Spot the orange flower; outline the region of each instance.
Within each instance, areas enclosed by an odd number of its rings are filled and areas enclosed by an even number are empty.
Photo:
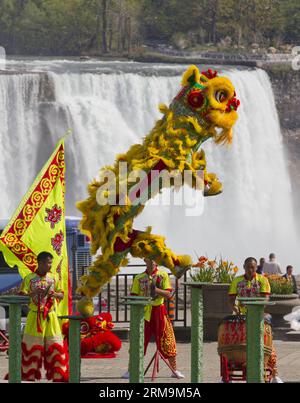
[[[214,260],[210,260],[209,259],[208,264],[210,267],[211,268],[215,268],[216,265],[216,261]]]

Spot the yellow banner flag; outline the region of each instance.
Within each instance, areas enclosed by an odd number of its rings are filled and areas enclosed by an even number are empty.
[[[64,298],[58,306],[58,315],[68,315],[69,311],[69,277],[66,234],[65,219],[65,170],[64,147],[64,138],[58,142],[55,150],[45,165],[42,169],[22,200],[12,217],[0,236],[0,248],[7,263],[11,267],[18,266],[19,273],[23,277],[37,269],[37,255],[43,251],[50,252],[53,256],[52,273],[60,284],[60,288],[64,291]]]

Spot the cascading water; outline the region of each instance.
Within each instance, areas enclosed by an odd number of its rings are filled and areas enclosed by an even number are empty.
[[[73,131],[66,144],[67,180],[67,215],[78,215],[74,202],[86,198],[86,187],[89,181],[98,176],[99,167],[113,163],[116,154],[126,151],[130,145],[140,141],[160,116],[157,105],[161,103],[168,103],[178,92],[183,67],[170,67],[166,71],[159,65],[154,73],[144,73],[142,67],[132,74],[130,64],[124,64],[121,73],[116,74],[113,63],[103,72],[94,67],[83,71],[72,71],[65,73],[51,69],[50,63],[41,73],[36,71],[0,74],[0,106],[1,186],[1,198],[0,211],[1,217],[9,217],[39,170],[50,154],[57,140],[68,128]],[[267,74],[261,70],[233,70],[224,72],[234,83],[241,105],[239,109],[239,120],[234,129],[234,145],[229,149],[208,142],[204,147],[206,152],[209,172],[216,172],[224,185],[224,193],[214,198],[205,199],[203,215],[187,217],[185,207],[173,206],[147,207],[136,222],[135,227],[141,229],[151,224],[155,233],[165,235],[169,246],[177,253],[206,254],[213,257],[221,255],[240,264],[246,256],[266,256],[271,252],[276,252],[281,263],[297,265],[298,259],[296,254],[298,241],[294,217],[289,175],[285,161],[282,141],[272,88]]]

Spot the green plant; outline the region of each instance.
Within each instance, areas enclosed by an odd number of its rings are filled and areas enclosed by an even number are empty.
[[[191,275],[192,280],[196,282],[202,282],[219,283],[226,284],[231,283],[235,276],[238,271],[238,267],[233,264],[233,262],[225,261],[221,258],[217,263],[217,260],[209,260],[206,256],[201,256],[198,261],[193,267]]]
[[[235,276],[238,271],[238,267],[234,265],[234,263],[220,259],[218,265],[215,270],[216,274],[216,282],[220,283],[227,284],[232,282]]]
[[[190,275],[193,281],[196,282],[206,282],[210,283],[214,282],[215,276],[215,272],[213,264],[205,256],[201,256],[198,260],[198,262],[194,265],[193,266],[193,270]]]
[[[268,278],[270,285],[271,290],[271,294],[282,295],[289,295],[293,293],[293,286],[292,282],[280,276],[274,275],[270,275],[272,276],[268,276]]]

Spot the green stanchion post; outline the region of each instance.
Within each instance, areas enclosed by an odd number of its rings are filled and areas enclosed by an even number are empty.
[[[21,359],[22,355],[21,350],[21,310],[22,306],[18,304],[10,304],[9,307],[9,383],[20,383],[22,379],[21,376]]]
[[[130,337],[129,360],[129,379],[130,383],[144,383],[144,307],[150,303],[151,299],[143,297],[132,297],[134,296],[124,298],[124,303],[130,306]]]
[[[273,305],[274,303],[270,302],[266,299],[260,298],[238,298],[247,308],[246,321],[246,347],[247,383],[264,383],[264,307],[267,305]]]
[[[0,304],[7,305],[9,306],[9,383],[21,383],[22,379],[21,372],[21,362],[22,358],[21,343],[22,339],[21,330],[21,313],[22,305],[29,304],[29,298],[22,296],[14,296],[4,296],[0,297]]]
[[[203,286],[209,283],[187,282],[183,285],[191,287],[191,383],[203,383]]]
[[[81,369],[81,348],[80,325],[80,321],[85,318],[81,316],[61,316],[60,319],[69,319],[69,383],[80,383]]]

